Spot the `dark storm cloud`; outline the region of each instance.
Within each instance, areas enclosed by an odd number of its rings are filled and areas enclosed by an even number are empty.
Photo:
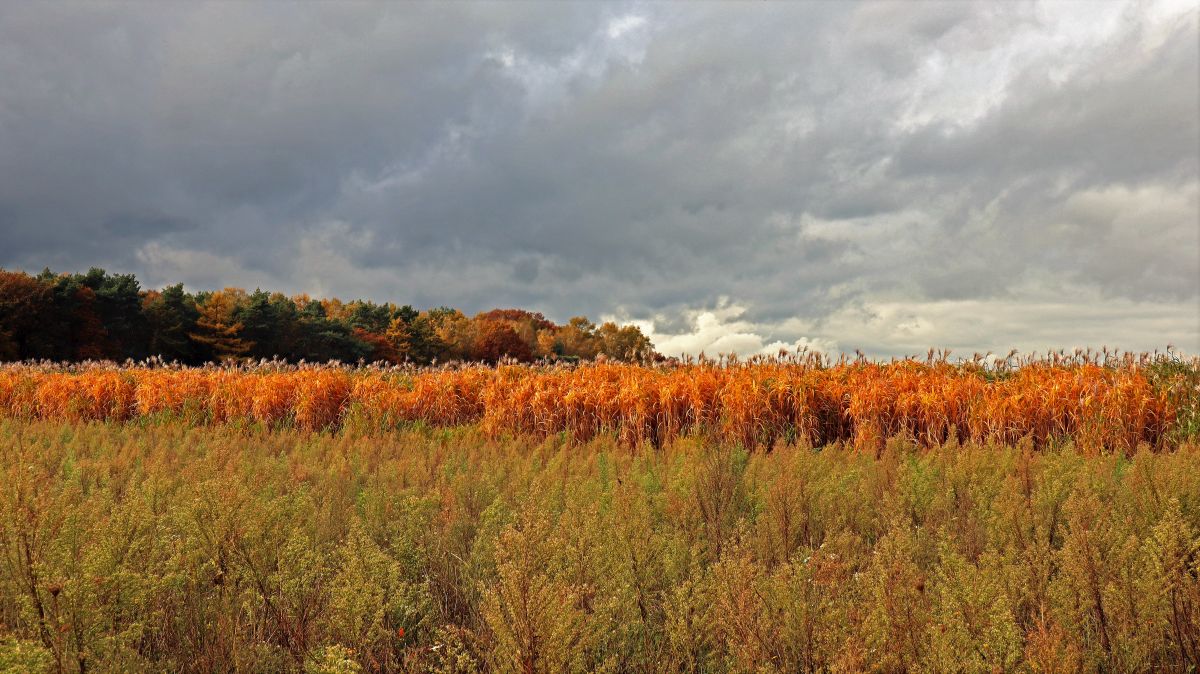
[[[1128,317],[1126,346],[1153,346],[1164,338],[1198,349],[1200,264],[1197,10],[1185,3],[1066,5],[906,3],[768,5],[517,4],[511,5],[9,4],[0,16],[0,266],[33,269],[102,267],[137,272],[151,285],[180,279],[196,287],[236,284],[478,309],[519,304],[561,319],[576,313],[654,320],[658,334],[695,332],[670,343],[689,349],[704,341],[752,350],[783,342],[895,352],[910,343],[1029,347],[1104,339],[1087,326]],[[969,329],[971,314],[1007,315],[985,335]],[[1072,324],[1080,329],[1042,327],[1050,314]]]

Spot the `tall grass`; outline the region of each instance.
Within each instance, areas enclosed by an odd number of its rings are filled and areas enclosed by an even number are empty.
[[[308,421],[268,432],[251,427],[6,420],[0,431],[0,672],[592,672],[1188,672],[1200,667],[1200,447],[1184,442],[1174,452],[1109,452],[1088,456],[1069,442],[1035,452],[1032,444],[959,444],[954,433],[926,450],[903,438],[887,441],[877,456],[838,443],[818,451],[794,443],[755,453],[695,437],[633,446],[610,434],[576,444],[567,435],[497,437],[477,426],[363,434],[350,427],[336,434],[305,431]],[[111,407],[70,410],[82,419],[107,418]],[[255,414],[227,391],[230,414]],[[185,373],[212,381],[217,392],[227,375]],[[318,396],[320,389],[295,387],[289,397]],[[328,409],[311,403],[306,419],[321,419]],[[327,382],[329,397],[345,396],[346,387]]]
[[[94,364],[68,367],[21,365],[0,368],[0,416],[25,419],[125,421],[172,417],[198,424],[227,424],[323,430],[347,426],[385,431],[415,423],[443,427],[477,423],[490,435],[523,434],[546,437],[564,433],[580,443],[610,433],[628,445],[662,445],[682,437],[700,437],[748,448],[769,447],[779,442],[813,445],[844,442],[878,452],[887,438],[901,436],[930,447],[951,441],[1014,443],[1028,436],[1037,448],[1069,440],[1082,449],[1134,451],[1141,442],[1160,449],[1200,433],[1200,367],[1193,361],[1143,355],[1099,359],[1084,354],[1073,358],[1056,357],[990,367],[977,360],[953,364],[942,358],[886,362],[830,361],[815,357],[716,362],[703,361],[671,366],[600,363],[571,367],[501,365],[423,369],[264,365],[256,367],[169,368]]]

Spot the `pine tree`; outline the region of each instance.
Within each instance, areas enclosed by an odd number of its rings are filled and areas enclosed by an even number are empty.
[[[183,289],[182,284],[176,284],[163,289],[161,293],[150,293],[142,305],[149,327],[148,353],[170,361],[176,360],[187,363],[193,362],[196,357],[196,349],[190,335],[196,328],[198,313],[194,303]]]

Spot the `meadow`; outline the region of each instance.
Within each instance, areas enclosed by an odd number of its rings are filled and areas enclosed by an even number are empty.
[[[89,672],[1190,672],[1200,668],[1200,445],[1196,441],[1197,366],[1175,357],[1083,355],[994,364],[972,361],[827,362],[813,357],[671,365],[461,366],[430,370],[263,365],[200,368],[26,364],[0,370],[0,672]]]

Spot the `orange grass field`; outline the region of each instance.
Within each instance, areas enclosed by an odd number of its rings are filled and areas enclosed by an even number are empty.
[[[197,424],[288,426],[311,431],[334,430],[344,426],[383,430],[414,424],[439,427],[479,424],[488,435],[529,434],[539,438],[562,433],[579,442],[612,433],[624,444],[659,444],[694,434],[749,448],[770,447],[780,442],[820,446],[839,441],[877,450],[888,437],[901,436],[929,445],[966,441],[1012,443],[1028,437],[1038,446],[1069,439],[1082,449],[1132,451],[1141,443],[1159,449],[1170,443],[1193,410],[1183,404],[1196,398],[1196,362],[1158,355],[1058,354],[988,365],[981,359],[953,363],[932,355],[927,360],[830,360],[816,356],[690,362],[668,365],[598,363],[575,366],[463,365],[431,369],[263,364],[196,368],[94,363],[71,366],[17,364],[0,367],[0,416],[28,419],[121,422],[171,417]]]

